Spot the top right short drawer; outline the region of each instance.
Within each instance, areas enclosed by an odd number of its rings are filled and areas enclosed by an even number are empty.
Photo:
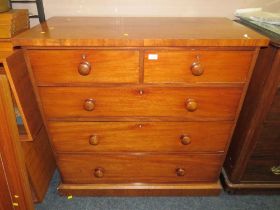
[[[219,50],[215,51],[180,50],[151,50],[145,51],[144,62],[144,82],[147,83],[216,83],[247,82],[248,74],[250,68],[253,55],[253,51],[223,51]]]

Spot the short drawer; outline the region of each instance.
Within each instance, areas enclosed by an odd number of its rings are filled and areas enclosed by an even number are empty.
[[[144,122],[49,122],[49,129],[51,134],[54,147],[57,152],[182,152],[186,151],[201,152],[223,152],[228,142],[229,136],[233,123],[229,122]]]
[[[189,51],[162,50],[158,51],[145,51],[144,70],[144,82],[149,83],[192,83],[215,82],[245,82],[247,79],[253,54],[253,51]]]
[[[138,83],[139,79],[139,52],[134,50],[28,50],[27,52],[31,65],[35,80],[37,85],[52,84],[86,83]]]
[[[193,119],[200,119],[205,121],[209,119],[234,120],[242,90],[242,88],[184,88],[178,87],[174,88],[151,87],[137,88],[115,87],[111,88],[97,87],[41,87],[39,90],[43,107],[47,118],[63,118],[72,117],[76,118],[83,117],[117,117],[121,116],[132,117],[175,117]]]
[[[217,181],[220,172],[220,168],[222,163],[223,155],[180,155],[142,154],[119,154],[95,153],[80,155],[72,154],[58,155],[57,161],[62,177],[63,183],[87,184],[102,183],[173,183],[180,183],[193,181],[204,182],[202,181],[209,182]]]
[[[267,182],[280,182],[280,160],[279,158],[269,159],[262,158],[264,159],[262,159],[253,158],[249,160],[248,165],[246,169],[242,178],[242,181],[247,181]]]

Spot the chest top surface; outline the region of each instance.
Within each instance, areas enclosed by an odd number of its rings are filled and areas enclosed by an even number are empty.
[[[44,23],[36,26],[29,30],[15,37],[12,41],[15,46],[54,46],[58,47],[71,46],[76,47],[80,46],[91,47],[146,47],[161,47],[176,46],[180,47],[191,46],[201,46],[205,47],[210,46],[218,47],[235,46],[266,46],[268,43],[268,39],[248,28],[226,18],[202,18],[180,17],[176,18],[172,17],[53,17]]]

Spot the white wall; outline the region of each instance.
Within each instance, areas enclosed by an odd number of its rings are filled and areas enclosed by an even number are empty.
[[[54,16],[219,16],[232,18],[234,12],[237,8],[260,7],[268,11],[276,12],[280,12],[280,0],[43,0],[45,8],[46,17],[48,18]]]

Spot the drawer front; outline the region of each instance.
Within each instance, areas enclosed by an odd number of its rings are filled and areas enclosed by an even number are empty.
[[[245,171],[242,181],[248,181],[267,182],[280,182],[280,161],[279,156],[278,158],[270,159],[251,159],[248,163],[247,169]]]
[[[46,83],[53,83],[57,84],[66,83],[138,83],[139,79],[139,52],[131,50],[30,50],[27,51],[36,82],[38,85]]]
[[[110,88],[78,87],[74,88],[62,87],[41,87],[39,90],[44,111],[48,118],[78,117],[102,117],[106,116],[111,117],[125,116],[160,117],[176,117],[192,119],[201,119],[205,121],[209,119],[234,120],[242,90],[242,88],[171,88],[129,88],[123,87]]]
[[[268,157],[272,158],[276,158],[280,159],[280,154],[279,150],[280,146],[280,123],[275,123],[271,124],[263,124],[261,130],[259,137],[257,140],[257,143],[252,155],[254,156],[252,157],[260,158],[264,157],[264,158]]]
[[[144,72],[144,81],[147,83],[191,83],[214,82],[246,82],[251,63],[253,52],[251,51],[145,51]]]
[[[62,177],[62,181],[65,183],[90,184],[95,183],[146,183],[162,183],[166,182],[173,183],[179,183],[193,181],[207,181],[212,182],[218,180],[223,155],[171,155],[149,154],[125,154],[115,155],[103,153],[94,153],[96,154],[72,155],[68,154],[58,156],[57,161]]]
[[[229,135],[233,124],[229,122],[192,122],[188,123],[174,122],[49,122],[49,128],[55,149],[59,152],[172,152],[177,151],[181,152],[185,151],[204,152],[223,152],[228,141]]]

